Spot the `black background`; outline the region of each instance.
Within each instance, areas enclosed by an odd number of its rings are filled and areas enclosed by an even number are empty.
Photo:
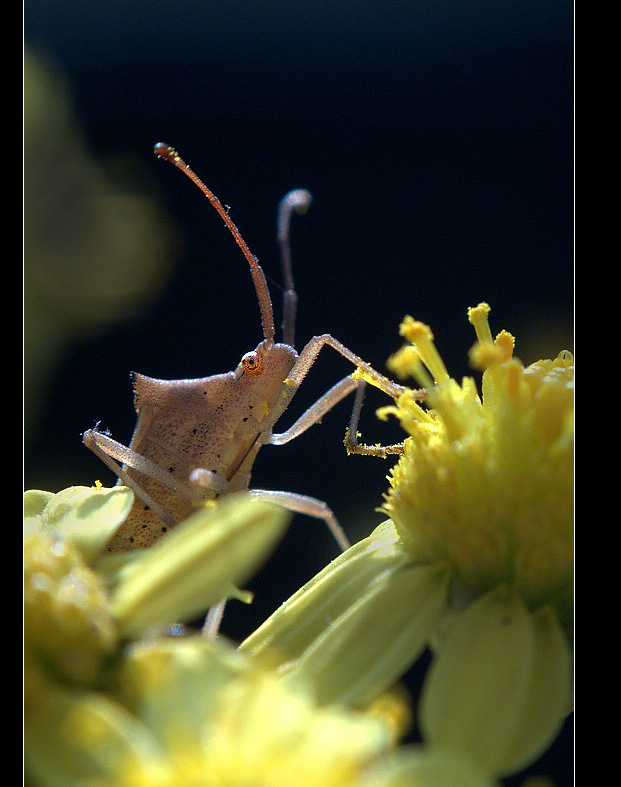
[[[314,334],[329,332],[379,369],[400,343],[397,325],[406,312],[430,324],[449,371],[458,378],[469,373],[466,354],[474,338],[465,310],[483,299],[490,303],[492,332],[505,328],[517,336],[516,353],[526,364],[573,345],[573,14],[570,2],[335,2],[63,2],[25,2],[25,45],[59,65],[71,86],[74,110],[94,158],[128,153],[150,177],[183,241],[160,299],[150,312],[73,343],[49,380],[43,409],[26,441],[25,487],[57,488],[114,479],[81,444],[80,433],[100,419],[122,443],[129,441],[134,424],[129,370],[168,379],[203,376],[231,369],[261,338],[257,307],[243,258],[202,196],[176,170],[151,155],[155,141],[172,143],[220,198],[271,279],[275,309],[280,320],[279,265],[275,237],[276,203],[287,190],[303,185],[315,198],[307,216],[294,220],[292,239],[295,279],[299,296],[298,349]],[[345,456],[342,440],[350,408],[346,401],[314,428],[286,447],[264,447],[256,463],[253,486],[311,494],[327,501],[353,539],[365,534],[383,518],[373,510],[381,503],[390,461]],[[232,637],[241,637],[337,552],[319,523],[297,516],[285,541],[252,585],[258,596],[250,609],[232,603],[223,627]],[[326,348],[280,426],[284,428],[335,381],[349,372],[347,363]],[[559,785],[571,783],[570,724],[548,758],[533,771],[553,773]],[[401,439],[397,426],[376,425],[372,409],[385,401],[370,395],[362,430],[371,441]]]

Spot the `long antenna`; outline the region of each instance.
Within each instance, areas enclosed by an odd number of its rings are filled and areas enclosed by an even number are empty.
[[[297,307],[297,297],[292,272],[289,235],[290,231],[291,216],[293,211],[301,215],[306,212],[312,201],[312,195],[305,189],[296,189],[287,193],[279,203],[277,225],[277,239],[280,247],[281,261],[285,289],[283,299],[283,342],[293,347],[295,346],[295,323]]]
[[[201,190],[224,221],[247,260],[249,264],[259,304],[264,336],[266,340],[273,341],[275,334],[274,318],[271,298],[264,273],[256,258],[252,253],[225,209],[219,200],[203,182],[183,160],[174,148],[164,143],[159,142],[154,147],[154,152],[158,157],[170,162],[182,172]]]

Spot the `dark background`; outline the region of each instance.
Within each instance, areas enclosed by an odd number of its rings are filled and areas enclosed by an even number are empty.
[[[400,343],[397,325],[406,312],[430,324],[449,371],[458,378],[469,373],[466,353],[475,338],[465,311],[483,299],[490,303],[492,332],[505,328],[517,336],[516,353],[526,364],[573,346],[573,4],[559,0],[500,2],[282,2],[58,2],[26,0],[25,45],[60,71],[70,89],[74,114],[92,158],[103,165],[110,157],[127,156],[127,178],[141,177],[176,229],[170,271],[153,306],[99,331],[75,332],[54,364],[25,442],[25,485],[56,490],[72,484],[113,483],[106,469],[81,445],[80,434],[99,420],[122,442],[129,441],[134,423],[129,370],[168,379],[204,376],[231,369],[261,338],[258,312],[244,258],[198,191],[170,166],[152,157],[152,145],[159,140],[172,144],[221,199],[271,280],[277,323],[280,318],[280,273],[275,237],[276,204],[288,189],[304,185],[315,198],[307,216],[294,219],[292,238],[295,279],[299,296],[298,349],[314,334],[329,332],[379,369]],[[284,447],[264,447],[255,466],[254,486],[307,493],[328,501],[352,539],[364,535],[383,518],[373,510],[381,503],[390,461],[345,455],[342,441],[350,405],[346,401],[304,436]],[[258,595],[251,609],[232,604],[224,624],[225,632],[240,638],[336,553],[320,523],[298,516],[277,554],[252,585]],[[346,362],[326,348],[281,424],[283,429],[334,382],[350,371]],[[540,770],[554,771],[558,785],[570,783],[569,728]],[[372,410],[386,400],[369,396],[362,429],[369,441],[401,439],[399,428],[377,424]]]

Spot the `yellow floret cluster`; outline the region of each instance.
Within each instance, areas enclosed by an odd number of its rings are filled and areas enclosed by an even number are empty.
[[[393,370],[402,375],[409,373],[429,390],[425,409],[407,391],[394,407],[384,408],[383,414],[396,413],[409,435],[404,445],[404,456],[393,469],[384,507],[414,558],[423,562],[446,561],[453,569],[456,581],[477,594],[502,582],[516,590],[533,610],[545,602],[553,603],[563,618],[571,613],[573,543],[573,359],[568,352],[525,368],[512,354],[513,338],[504,330],[493,342],[487,322],[488,307],[483,303],[468,313],[480,339],[470,354],[473,365],[484,369],[481,397],[472,378],[464,378],[460,384],[449,376],[437,354],[429,328],[406,317],[400,333],[410,342],[389,361]]]
[[[102,580],[84,561],[79,551],[69,541],[40,533],[27,536],[24,551],[24,640],[26,648],[25,658],[34,658],[47,665],[58,678],[87,684],[95,677],[102,660],[116,647],[116,627],[110,614],[108,596]]]

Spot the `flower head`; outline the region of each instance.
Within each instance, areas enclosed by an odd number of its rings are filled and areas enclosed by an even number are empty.
[[[24,548],[24,638],[25,660],[42,663],[60,680],[88,684],[94,680],[104,659],[113,653],[117,645],[117,628],[109,609],[109,597],[105,583],[85,562],[78,549],[68,541],[41,533],[34,533],[26,537]]]
[[[318,707],[309,685],[286,686],[269,670],[234,650],[230,644],[197,635],[132,642],[118,657],[110,679],[112,691],[105,692],[57,683],[30,666],[25,720],[26,766],[31,783],[41,785],[67,784],[128,785],[132,787],[178,787],[182,785],[201,787],[288,787],[293,784],[303,787],[362,787],[362,772],[393,746],[392,730],[383,718],[341,707]]]
[[[406,316],[400,330],[407,343],[388,363],[399,377],[410,376],[428,392],[423,406],[418,393],[407,389],[379,416],[397,415],[407,434],[403,455],[392,470],[383,509],[392,519],[342,555],[277,610],[241,647],[254,653],[269,649],[277,654],[281,674],[288,680],[301,674],[312,677],[324,702],[335,696],[363,705],[401,676],[429,643],[435,652],[419,706],[419,720],[426,743],[460,752],[492,777],[513,773],[536,759],[555,738],[569,708],[570,654],[567,630],[573,615],[573,360],[568,352],[525,368],[513,355],[514,338],[504,330],[493,340],[488,321],[489,306],[482,304],[468,312],[478,340],[470,355],[474,367],[484,370],[481,395],[470,376],[459,384],[448,372],[436,348],[429,327]]]
[[[381,414],[395,413],[410,436],[405,442],[403,459],[392,469],[390,490],[383,507],[415,561],[448,563],[455,583],[471,594],[480,594],[503,582],[516,591],[531,610],[550,602],[565,621],[570,619],[572,607],[573,526],[573,360],[567,352],[553,360],[540,361],[526,368],[512,355],[513,339],[505,330],[493,341],[487,320],[489,306],[482,304],[468,311],[479,340],[470,353],[473,365],[484,370],[481,397],[472,378],[465,378],[461,384],[450,378],[435,348],[429,328],[406,317],[400,331],[410,342],[388,362],[400,374],[408,373],[428,389],[427,409],[423,409],[406,392],[393,407],[384,408]]]
[[[232,645],[200,635],[170,636],[164,624],[185,620],[228,595],[243,596],[234,584],[251,574],[282,534],[290,517],[283,509],[239,495],[228,496],[219,506],[200,510],[152,548],[118,556],[101,555],[101,546],[130,510],[133,494],[125,488],[105,489],[74,487],[57,494],[33,490],[25,494],[24,583],[25,714],[25,763],[31,784],[69,784],[132,785],[136,787],[176,787],[180,785],[231,787],[295,785],[349,787],[357,783],[363,769],[395,744],[396,734],[385,710],[371,715],[342,707],[319,707],[311,687],[303,682],[285,686],[268,667],[236,651]]]

